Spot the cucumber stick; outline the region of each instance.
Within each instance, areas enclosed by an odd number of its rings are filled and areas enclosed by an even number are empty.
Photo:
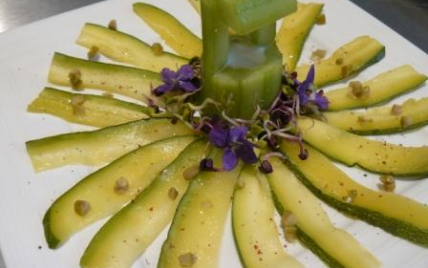
[[[174,17],[168,13],[152,5],[143,3],[134,3],[133,8],[134,12],[150,26],[153,30],[157,32],[166,43],[169,46],[180,55],[187,58],[192,58],[196,56],[200,57],[202,54],[202,42],[200,38],[194,34]]]
[[[87,125],[97,127],[105,127],[117,125],[141,119],[148,118],[151,112],[150,108],[112,98],[110,97],[85,94],[76,94],[63,91],[52,88],[45,88],[39,95],[27,108],[27,111],[37,113],[47,113],[61,118],[69,122]]]
[[[122,268],[131,267],[133,263],[145,250],[151,243],[161,232],[173,218],[180,199],[187,189],[189,181],[184,178],[183,174],[187,169],[199,166],[199,163],[206,153],[206,141],[196,141],[184,149],[177,158],[155,179],[151,185],[144,190],[129,204],[112,217],[100,230],[94,237],[85,251],[80,263],[81,267],[86,268],[95,268],[99,267],[108,268]]]
[[[71,86],[69,75],[73,70],[79,70],[81,74],[81,87],[86,88],[102,90],[111,93],[115,93],[146,102],[148,96],[151,96],[151,86],[155,87],[161,84],[162,82],[158,73],[131,67],[104,63],[81,59],[69,56],[59,53],[55,53],[49,71],[48,79],[50,83],[62,86]]]
[[[360,97],[355,97],[352,93],[352,89],[349,85],[348,87],[331,90],[326,92],[325,95],[329,101],[329,105],[328,109],[332,111],[359,108],[363,108],[388,101],[398,96],[411,90],[425,82],[427,80],[427,76],[419,73],[410,65],[403,65],[385,72],[366,82],[362,83],[364,90],[368,90],[367,93]]]
[[[336,50],[329,58],[322,60],[315,64],[315,77],[314,84],[319,87],[344,79],[355,73],[360,71],[383,58],[385,53],[385,47],[377,40],[368,36],[360,36]],[[310,68],[308,64],[299,65],[295,70],[298,75],[298,79],[302,81],[305,79]]]
[[[89,49],[94,46],[98,47],[100,53],[116,61],[133,65],[140,68],[156,72],[160,72],[164,68],[175,70],[181,66],[188,63],[188,59],[166,52],[159,56],[155,55],[151,46],[136,38],[130,35],[98,25],[87,23],[82,30],[77,42],[80,45],[89,48]]]
[[[309,153],[308,159],[303,161],[298,158],[299,148],[296,144],[284,143],[281,148],[287,155],[291,166],[293,170],[306,185],[321,199],[335,208],[352,216],[366,221],[371,224],[379,227],[393,234],[424,246],[428,246],[428,209],[425,205],[394,193],[374,191],[359,184],[354,181],[338,168],[326,157],[311,147],[305,146]],[[355,197],[349,202],[345,202],[351,191],[356,193]]]
[[[171,124],[170,119],[144,119],[116,126],[109,127],[93,131],[79,132],[48,137],[36,140],[26,142],[27,151],[31,159],[34,168],[37,172],[66,165],[75,164],[80,164],[97,166],[105,164],[137,148],[158,140],[176,136],[192,135],[193,131],[183,124],[179,123],[175,124]]]
[[[428,124],[428,98],[423,98],[418,100],[410,99],[397,106],[386,106],[370,108],[365,111],[351,111],[324,112],[323,116],[330,125],[353,133],[365,135],[381,134],[396,133],[416,128]],[[397,110],[396,114],[393,113]]]
[[[142,147],[118,159],[110,164],[86,177],[56,200],[45,214],[43,221],[46,239],[50,248],[56,248],[66,241],[70,236],[88,226],[94,222],[115,213],[152,182],[155,177],[189,144],[194,140],[194,137],[178,137],[156,142]],[[77,202],[87,202],[91,209],[87,213],[83,215],[75,208]],[[122,192],[116,192],[115,188],[119,180],[124,180],[128,187]]]
[[[380,262],[368,251],[359,244],[351,235],[344,231],[334,227],[318,200],[295,176],[279,159],[272,159],[271,162],[274,171],[268,176],[280,213],[282,213],[286,210],[294,214],[297,220],[297,236],[310,250],[316,254],[328,265],[333,268],[375,268],[381,266]]]
[[[350,166],[357,165],[367,170],[379,173],[389,174],[397,176],[418,176],[428,174],[428,146],[416,147],[407,147],[369,139],[345,131],[334,127],[320,121],[307,118],[299,118],[297,122],[302,132],[302,136],[305,141],[325,154],[338,161]]]
[[[310,31],[315,23],[317,18],[321,12],[324,4],[314,3],[298,3],[298,7],[297,11],[289,15],[283,19],[281,26],[276,36],[276,41],[279,51],[281,52],[286,70],[290,72],[294,70],[299,59],[306,39]]]
[[[257,170],[256,166],[244,166],[239,178],[243,186],[235,190],[232,209],[232,215],[233,231],[238,250],[244,267],[249,268],[264,268],[278,267],[303,268],[304,266],[283,251],[283,246],[278,237],[278,231],[273,220],[275,207],[273,202],[269,185],[266,177]]]
[[[230,205],[235,185],[241,169],[239,165],[230,172],[201,172],[197,177],[193,179],[186,193],[180,202],[178,209],[175,215],[166,240],[163,245],[157,268],[180,268],[190,263],[192,268],[217,268],[220,249],[226,219],[228,215]],[[209,156],[215,160],[215,167],[221,164],[221,151],[216,150]]]

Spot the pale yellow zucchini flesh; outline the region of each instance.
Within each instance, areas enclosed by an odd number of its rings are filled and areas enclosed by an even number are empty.
[[[95,268],[99,267],[108,268],[114,268],[116,267],[127,268],[131,267],[133,263],[172,220],[179,202],[186,191],[189,184],[189,179],[183,176],[186,171],[193,168],[198,167],[201,160],[206,154],[206,141],[200,140],[192,143],[183,150],[178,157],[159,174],[150,186],[144,190],[130,203],[116,214],[99,230],[90,243],[81,259],[80,265],[84,268]]]
[[[292,213],[297,219],[297,236],[300,240],[303,243],[323,260],[327,264],[333,268],[375,268],[381,266],[380,262],[368,251],[364,248],[349,234],[343,230],[334,227],[319,201],[279,159],[272,159],[273,173],[268,175],[269,181],[276,199],[277,205],[281,213],[288,211]]]
[[[405,131],[420,127],[428,123],[428,98],[423,98],[418,100],[410,99],[399,105],[394,105],[370,108],[364,111],[355,111],[349,110],[334,112],[324,112],[323,115],[327,123],[333,126],[350,132],[362,135],[370,135],[379,134],[396,133]]]
[[[241,168],[238,166],[229,172],[201,172],[197,177],[193,179],[186,193],[180,202],[172,224],[169,230],[168,237],[164,243],[162,249],[158,264],[158,268],[181,268],[185,264],[192,263],[192,268],[217,268],[219,264],[219,258],[220,250],[226,219],[228,215],[235,184],[238,178]],[[210,157],[214,159],[215,166],[219,166],[221,162],[221,151],[216,150]]]
[[[130,64],[143,69],[155,72],[159,72],[164,68],[168,68],[173,70],[177,70],[181,66],[188,63],[188,59],[166,52],[165,52],[158,56],[154,52],[151,46],[136,38],[130,35],[98,25],[87,23],[82,30],[76,43],[89,49],[94,46],[98,48],[100,53],[118,62]]]
[[[314,84],[319,87],[344,79],[378,61],[384,57],[385,51],[385,47],[380,42],[373,38],[368,36],[360,36],[336,50],[329,58],[323,59],[314,64],[315,72],[315,77]],[[299,80],[304,81],[310,68],[308,64],[299,65],[295,70],[298,75]]]
[[[156,31],[165,42],[170,47],[178,54],[186,58],[192,58],[196,56],[200,57],[202,54],[202,42],[200,38],[194,34],[172,15],[152,5],[141,3],[135,3],[133,6],[134,12],[155,31]]]
[[[78,164],[93,166],[100,166],[108,163],[129,152],[152,142],[171,137],[189,135],[193,135],[193,131],[182,123],[172,124],[170,118],[150,118],[92,131],[80,132],[58,135],[30,141],[26,142],[26,147],[34,168],[37,172],[67,165]]]
[[[309,189],[321,199],[335,208],[359,219],[364,220],[393,234],[424,246],[428,246],[428,207],[403,196],[391,192],[375,191],[363,186],[353,180],[345,173],[335,166],[333,162],[319,152],[307,145],[304,147],[309,151],[309,156],[306,160],[302,160],[298,157],[299,151],[299,145],[290,143],[283,143],[280,148],[288,155],[288,162],[291,168],[299,177]]]
[[[257,170],[257,167],[248,165],[244,167],[240,175],[238,184],[243,184],[235,190],[232,209],[232,214],[233,232],[241,260],[245,267],[250,268],[264,268],[279,267],[302,268],[305,267],[294,258],[284,252],[284,247],[278,236],[278,231],[274,220],[275,207],[272,198],[271,190],[265,176]]]
[[[302,117],[298,119],[298,125],[302,132],[303,139],[308,143],[320,151],[332,158],[347,165],[352,166],[357,165],[367,170],[374,172],[399,176],[420,176],[428,174],[428,146],[414,147],[407,147],[380,141],[373,140],[350,133],[341,129],[336,128],[326,123],[316,120]]]
[[[151,88],[161,85],[162,81],[159,74],[154,72],[136,68],[93,61],[73,57],[59,53],[55,53],[49,70],[48,79],[50,83],[62,86],[71,86],[70,77],[70,73],[78,71],[81,75],[79,89],[85,89],[85,88],[102,90],[108,93],[112,93],[130,97],[147,103],[148,97],[153,98],[151,94]]]
[[[287,71],[291,72],[294,70],[299,59],[306,39],[310,31],[314,25],[323,7],[323,4],[315,3],[298,3],[298,10],[284,18],[276,35],[276,40],[277,46],[283,57],[283,63]]]
[[[153,143],[135,150],[86,177],[56,200],[51,206],[45,215],[43,221],[46,239],[50,248],[56,248],[66,241],[70,236],[88,226],[96,221],[113,214],[119,210],[152,182],[155,177],[189,144],[194,140],[194,137],[177,137]],[[128,187],[124,190],[120,192],[116,191],[116,186],[119,180],[125,180]],[[91,208],[84,214],[80,213],[80,210],[75,207],[82,202]]]
[[[51,88],[45,88],[36,99],[31,102],[27,108],[27,111],[35,113],[44,113],[59,117],[69,122],[98,127],[105,127],[117,125],[141,119],[148,118],[151,113],[150,108],[132,103],[123,101],[110,97],[86,94],[72,93]]]
[[[427,76],[417,72],[411,65],[403,65],[381,74],[366,82],[360,82],[365,92],[359,97],[357,97],[353,94],[351,86],[327,91],[325,95],[329,101],[329,105],[328,110],[333,111],[358,108],[366,108],[373,105],[388,101],[396,97],[413,89],[422,84],[427,80]]]

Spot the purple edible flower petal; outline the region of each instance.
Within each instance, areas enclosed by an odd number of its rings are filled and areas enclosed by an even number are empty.
[[[227,171],[231,171],[236,166],[238,162],[238,158],[236,153],[229,148],[226,148],[223,155],[222,160],[223,168]]]
[[[177,72],[177,76],[176,78],[182,81],[187,80],[188,80],[192,79],[195,75],[193,68],[190,65],[186,64],[187,65],[183,65]]]
[[[321,110],[327,110],[328,108],[329,102],[327,98],[324,95],[322,90],[321,90],[316,93],[315,93],[313,101]]]
[[[161,73],[161,78],[164,83],[153,90],[153,92],[156,96],[160,96],[168,92],[176,90],[181,90],[187,92],[193,92],[197,90],[197,87],[193,84],[192,80],[195,76],[195,73],[190,65],[186,64],[186,65],[181,66],[179,70],[175,72],[167,68],[162,69],[160,75]]]
[[[209,138],[213,145],[217,147],[222,148],[226,147],[228,144],[228,134],[227,130],[219,128],[214,128],[216,129],[212,129],[209,133]]]
[[[234,127],[229,130],[229,139],[231,143],[235,143],[238,141],[245,139],[245,136],[248,131],[248,127],[244,126],[237,126],[239,127]]]

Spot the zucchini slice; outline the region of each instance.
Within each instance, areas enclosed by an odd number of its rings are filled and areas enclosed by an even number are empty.
[[[301,268],[305,267],[295,259],[284,252],[283,247],[278,237],[278,231],[275,222],[273,221],[275,208],[267,179],[264,175],[260,173],[254,165],[249,165],[244,167],[240,175],[239,180],[243,183],[243,187],[239,187],[235,190],[232,208],[232,218],[233,230],[235,239],[241,260],[245,268],[263,268],[280,267]]]
[[[194,34],[174,17],[168,13],[152,5],[144,3],[134,3],[133,8],[134,12],[150,26],[153,30],[157,32],[166,43],[169,46],[180,55],[187,58],[191,58],[196,56],[200,57],[202,54],[202,42],[200,38]]]
[[[398,96],[411,90],[425,82],[427,80],[427,76],[419,73],[410,65],[404,65],[385,72],[366,82],[362,83],[363,90],[368,90],[367,93],[360,97],[355,97],[350,86],[343,88],[327,91],[325,95],[329,101],[329,105],[328,109],[331,111],[359,108],[363,108],[388,101]]]
[[[109,64],[76,58],[59,53],[55,53],[49,71],[48,79],[50,83],[62,86],[71,86],[69,75],[73,70],[79,70],[81,74],[81,84],[82,88],[99,89],[111,93],[115,93],[142,101],[147,103],[147,96],[151,96],[151,86],[155,87],[163,83],[160,78],[160,74],[149,71],[125,66]]]
[[[310,192],[280,160],[272,158],[271,162],[273,169],[273,173],[269,174],[268,178],[275,196],[278,208],[281,214],[286,210],[294,214],[297,220],[297,236],[300,241],[323,260],[327,265],[333,268],[373,268],[380,267],[381,263],[368,251],[364,248],[349,234],[343,230],[335,228],[316,197]]]
[[[309,158],[303,161],[298,158],[299,149],[298,145],[290,143],[282,143],[281,148],[287,155],[290,166],[308,188],[321,199],[335,208],[352,216],[366,221],[371,224],[379,227],[393,234],[424,246],[428,246],[428,207],[412,200],[394,193],[374,191],[363,186],[354,181],[332,163],[328,158],[309,146],[304,147],[309,151]],[[348,198],[351,192],[355,192],[355,196],[351,199]]]
[[[45,215],[43,221],[46,239],[50,248],[56,248],[66,241],[70,236],[88,226],[94,222],[115,213],[151,183],[156,176],[189,144],[196,138],[193,137],[178,137],[156,142],[142,147],[120,158],[103,168],[93,173],[86,177],[56,200],[51,206]],[[77,208],[83,201],[86,208],[91,207],[84,214]]]
[[[420,127],[428,123],[428,98],[423,98],[418,100],[410,99],[399,105],[389,106],[370,108],[363,112],[355,111],[349,111],[327,112],[323,113],[323,116],[329,124],[336,127],[353,133],[365,135],[396,133]]]
[[[303,139],[317,149],[336,160],[350,166],[357,165],[367,170],[379,173],[389,174],[397,176],[419,176],[428,174],[428,146],[416,147],[406,147],[379,141],[371,140],[342,130],[320,121],[307,118],[298,118],[298,126],[302,131]]]
[[[360,36],[336,50],[330,58],[324,59],[317,63],[315,63],[315,77],[314,84],[319,87],[344,79],[376,62],[377,62],[383,58],[385,54],[385,47],[377,40],[368,36]],[[304,64],[295,69],[298,75],[298,79],[302,81],[306,78],[310,65]]]
[[[217,268],[223,232],[231,201],[235,185],[240,172],[241,168],[238,166],[229,172],[201,172],[191,183],[186,193],[180,202],[169,231],[167,240],[164,242],[158,264],[158,268],[185,267],[202,268]],[[221,151],[215,150],[211,153],[210,158],[213,158],[217,167],[221,161]]]
[[[95,46],[99,48],[99,52],[107,57],[119,62],[131,64],[140,68],[156,72],[160,72],[164,68],[175,70],[181,66],[188,63],[188,59],[166,52],[159,56],[155,55],[151,46],[136,38],[130,35],[98,25],[86,23],[77,41],[79,45],[89,48]]]
[[[50,114],[61,118],[69,122],[87,125],[97,127],[106,127],[116,125],[147,118],[151,112],[151,108],[123,101],[109,97],[85,94],[75,94],[51,88],[46,87],[39,95],[27,108],[29,112]]]
[[[306,39],[310,31],[315,23],[317,18],[321,12],[324,4],[316,3],[298,3],[298,10],[284,18],[280,28],[276,36],[276,40],[277,46],[283,57],[283,63],[286,67],[286,71],[292,71],[294,70],[299,59]]]
[[[182,123],[171,124],[170,119],[162,118],[144,119],[116,126],[109,127],[93,131],[80,132],[58,135],[30,141],[26,142],[27,151],[36,172],[72,164],[80,164],[98,166],[108,163],[117,158],[137,148],[158,140],[176,136],[192,135],[194,132]]]
[[[81,267],[86,268],[99,268],[97,267],[110,268],[120,267],[122,268],[131,267],[133,263],[146,249],[173,218],[177,207],[182,195],[186,192],[189,182],[182,174],[188,169],[199,166],[199,163],[206,153],[206,141],[195,141],[186,148],[153,182],[151,185],[142,192],[129,204],[112,217],[100,230],[94,237],[85,251],[80,263]]]

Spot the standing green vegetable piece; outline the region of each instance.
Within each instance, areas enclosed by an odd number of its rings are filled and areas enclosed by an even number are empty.
[[[275,44],[275,21],[295,11],[297,5],[295,0],[272,0],[268,1],[252,0],[215,1],[211,0],[202,0],[203,53],[203,73],[204,89],[202,93],[203,99],[210,98],[227,105],[229,115],[244,118],[250,118],[258,105],[264,107],[270,104],[276,95],[280,87],[282,73],[283,69],[281,56]],[[229,26],[237,35],[229,36]],[[218,19],[218,14],[223,14],[222,19]]]

